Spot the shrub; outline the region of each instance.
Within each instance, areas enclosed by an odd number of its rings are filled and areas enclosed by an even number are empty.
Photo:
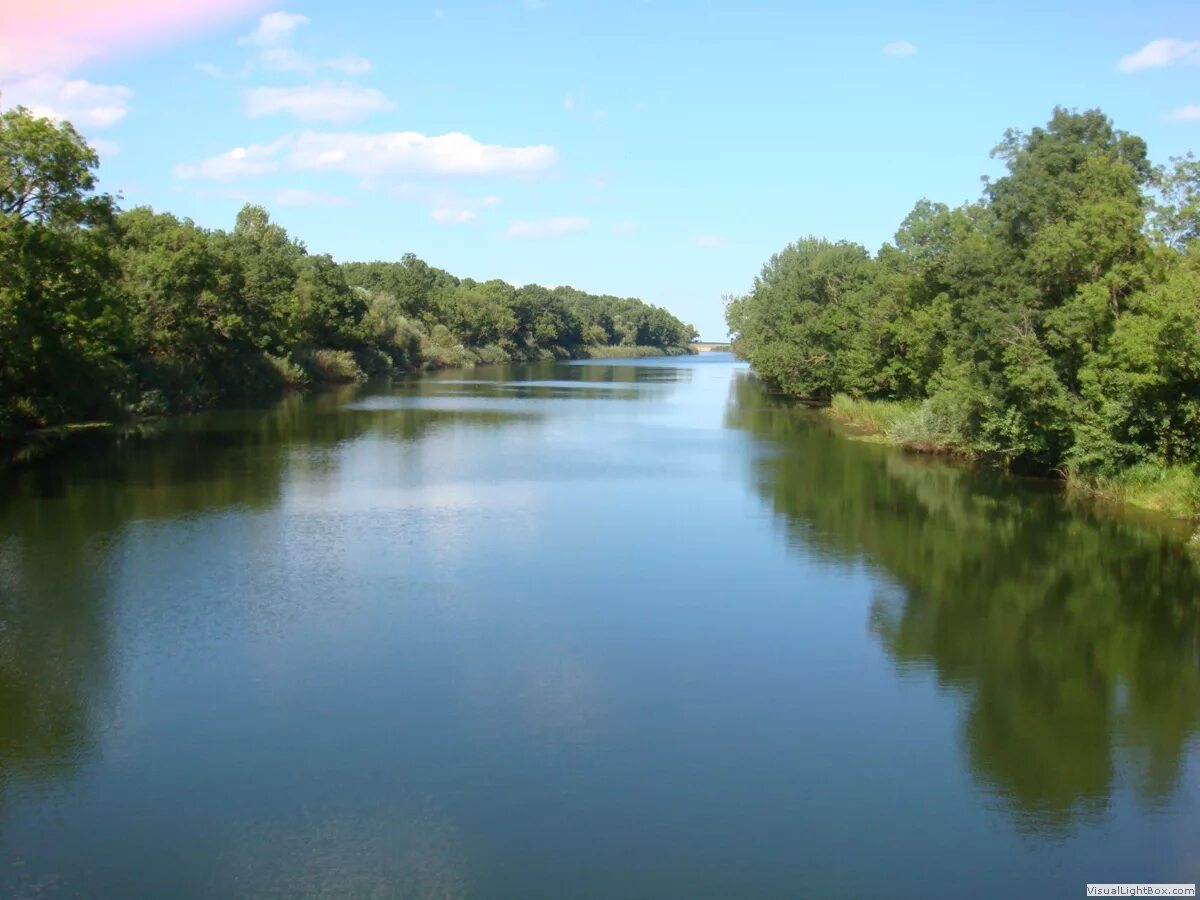
[[[353,353],[349,351],[321,349],[310,352],[303,363],[315,382],[330,383],[351,383],[365,380],[366,376],[359,367]]]

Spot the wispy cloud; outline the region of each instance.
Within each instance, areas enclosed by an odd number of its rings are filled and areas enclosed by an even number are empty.
[[[358,133],[342,132],[306,132],[297,139],[288,156],[288,166],[299,170],[322,171],[338,171],[365,176],[389,174],[480,175],[522,175],[546,171],[557,163],[557,151],[550,145],[508,146],[482,143],[461,132],[429,137],[417,132]]]
[[[257,87],[246,91],[246,113],[252,117],[288,114],[305,121],[324,121],[341,124],[360,119],[371,112],[393,109],[396,105],[377,90],[350,83],[337,84],[323,84],[287,87]]]
[[[210,178],[225,180],[276,171],[282,167],[292,171],[337,172],[370,178],[389,175],[492,176],[530,175],[546,171],[557,163],[557,151],[550,145],[515,147],[482,143],[462,133],[428,136],[415,132],[393,132],[371,133],[307,131],[297,136],[285,135],[270,144],[240,147],[198,163],[177,165],[175,172],[180,178]]]
[[[1169,121],[1200,121],[1200,105],[1191,104],[1181,107],[1171,111],[1164,117]]]
[[[896,41],[885,44],[882,49],[883,55],[892,58],[902,58],[914,55],[918,52],[917,46],[909,41]]]
[[[633,221],[625,221],[616,224],[613,228],[614,233],[620,235],[631,235],[637,233],[638,227]]]
[[[199,179],[226,181],[273,173],[280,169],[278,154],[291,140],[287,136],[267,145],[249,145],[245,147],[237,147],[224,153],[193,164],[181,164],[173,167],[175,177],[186,180]]]
[[[289,40],[292,33],[296,28],[311,23],[309,18],[301,14],[288,13],[283,11],[275,11],[262,16],[255,30],[249,34],[239,39],[239,43],[262,47],[269,47],[276,46]]]
[[[582,232],[590,226],[590,220],[585,217],[557,217],[539,220],[516,220],[510,223],[505,232],[506,237],[524,239],[528,238],[537,239],[555,237]]]
[[[1118,63],[1117,68],[1123,72],[1134,72],[1152,68],[1164,67],[1178,64],[1189,65],[1200,65],[1200,40],[1182,40],[1171,38],[1160,38],[1150,42],[1135,53],[1123,57]]]
[[[31,109],[35,114],[61,120],[68,120],[83,130],[107,128],[126,116],[132,92],[125,86],[97,84],[84,80],[68,80],[55,74],[43,74],[5,85],[3,91],[3,103],[8,106],[23,105]]]
[[[569,113],[575,111],[576,106],[576,102],[574,98],[571,94],[567,94],[564,98],[563,105],[565,110]]]
[[[701,248],[715,248],[724,244],[725,240],[722,236],[711,234],[701,234],[694,237],[694,246]]]
[[[296,29],[312,22],[306,15],[276,11],[262,16],[255,30],[239,39],[238,43],[258,48],[258,59],[266,68],[277,71],[313,73],[323,70],[335,70],[351,76],[364,74],[372,68],[371,61],[356,55],[349,55],[327,58],[315,58],[307,56],[291,46],[291,39]]]

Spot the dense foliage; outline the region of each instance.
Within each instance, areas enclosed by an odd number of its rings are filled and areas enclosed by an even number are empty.
[[[1138,465],[1191,466],[1200,461],[1200,163],[1189,156],[1164,167],[1151,166],[1143,140],[1116,129],[1101,112],[1056,110],[1046,128],[1007,133],[993,154],[1004,161],[1008,174],[986,184],[981,200],[955,209],[922,199],[875,257],[856,244],[807,238],[789,246],[766,264],[748,295],[729,299],[727,317],[737,348],[770,387],[790,396],[826,403],[839,393],[874,400],[912,401],[904,434],[927,442],[999,455],[1013,464],[1107,475]]]
[[[552,289],[459,279],[410,255],[395,263],[336,263],[330,256],[311,253],[256,205],[243,207],[231,232],[201,228],[188,220],[142,207],[120,212],[112,197],[95,192],[96,155],[69,123],[58,124],[19,108],[0,114],[0,433],[55,424],[193,409],[315,381],[356,380],[370,373],[436,366],[587,355],[590,347],[683,352],[696,331],[664,310],[633,299],[591,295],[566,287]]]

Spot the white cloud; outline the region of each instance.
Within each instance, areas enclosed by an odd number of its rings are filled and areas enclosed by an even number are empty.
[[[557,151],[550,145],[514,147],[481,143],[461,132],[430,137],[416,132],[356,133],[310,132],[300,135],[288,156],[287,163],[291,169],[310,171],[337,171],[364,176],[393,174],[476,175],[512,175],[531,174],[547,170],[557,162]]]
[[[480,207],[493,207],[502,204],[502,197],[492,195],[483,197],[479,202]]]
[[[351,76],[366,74],[372,67],[370,60],[354,55],[320,59],[310,58],[290,46],[292,34],[297,27],[310,24],[311,20],[303,15],[277,11],[263,16],[254,32],[239,39],[238,43],[251,45],[259,48],[258,57],[261,63],[269,69],[277,71],[312,73],[325,69],[338,71]]]
[[[362,118],[369,112],[394,109],[395,105],[379,91],[349,83],[339,85],[327,84],[290,87],[258,87],[246,91],[246,112],[251,117],[274,115],[286,113],[303,120],[314,120],[343,123]]]
[[[614,233],[621,235],[631,235],[636,233],[638,229],[636,223],[629,221],[625,221],[616,224],[613,229]]]
[[[227,152],[194,164],[180,164],[175,166],[173,172],[176,177],[184,180],[203,179],[224,181],[276,172],[280,167],[277,156],[290,139],[286,136],[268,145],[252,145],[234,148]]]
[[[583,217],[556,217],[542,220],[516,220],[510,223],[505,233],[508,238],[546,238],[582,232],[590,226],[590,219]]]
[[[270,144],[239,147],[195,164],[182,164],[175,167],[176,177],[226,180],[274,172],[282,169],[307,172],[337,172],[361,176],[366,179],[389,175],[491,176],[515,176],[536,174],[552,167],[557,162],[557,150],[548,144],[517,147],[483,144],[462,133],[428,136],[415,132],[360,133],[307,131],[298,136],[285,135]]]
[[[296,27],[309,24],[311,21],[307,16],[280,11],[276,11],[262,16],[257,27],[254,32],[239,39],[239,43],[262,47],[269,47],[276,46],[287,41]]]
[[[1177,64],[1200,65],[1200,40],[1188,41],[1166,38],[1151,41],[1134,54],[1127,55],[1120,60],[1117,67],[1120,71],[1131,72]]]
[[[275,202],[284,206],[307,207],[324,207],[345,206],[347,202],[346,198],[336,194],[298,188],[284,188],[275,193]]]
[[[701,234],[694,237],[694,243],[696,247],[705,248],[713,248],[718,247],[724,244],[725,240],[722,236],[710,234]]]
[[[36,115],[70,121],[82,130],[105,128],[114,124],[126,115],[132,92],[125,86],[96,84],[83,80],[67,80],[59,76],[47,74],[4,85],[3,99],[6,106],[23,105],[31,109]]]
[[[893,58],[902,58],[914,55],[918,52],[917,46],[909,41],[896,41],[885,44],[882,50],[883,55]]]
[[[1178,108],[1169,113],[1164,117],[1169,121],[1200,121],[1200,105],[1193,104]]]
[[[563,104],[564,108],[567,112],[574,112],[576,106],[576,102],[574,98],[571,94],[567,94],[564,98]]]

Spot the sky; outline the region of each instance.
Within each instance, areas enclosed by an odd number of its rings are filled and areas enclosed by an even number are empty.
[[[211,227],[230,228],[243,202],[261,203],[307,248],[345,260],[398,259],[408,251],[457,275],[640,297],[671,310],[711,339],[724,338],[723,296],[747,291],[769,255],[807,234],[859,242],[876,251],[920,197],[956,205],[979,197],[981,176],[1001,171],[989,153],[1006,129],[1045,124],[1055,106],[1103,109],[1119,127],[1143,137],[1158,163],[1196,148],[1200,138],[1200,4],[1194,2],[1012,2],[990,6],[953,2],[704,2],[677,0],[340,0],[0,0],[0,103],[72,120],[100,152],[100,188],[121,195],[121,206],[150,205]]]

